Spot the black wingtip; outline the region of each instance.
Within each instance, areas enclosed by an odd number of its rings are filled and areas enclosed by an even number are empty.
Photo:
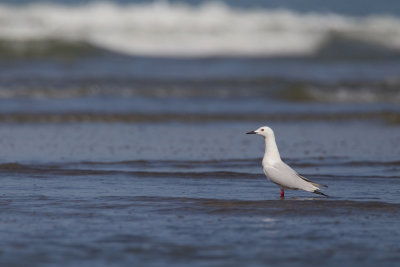
[[[317,190],[314,190],[313,193],[322,195],[328,198],[329,196]]]

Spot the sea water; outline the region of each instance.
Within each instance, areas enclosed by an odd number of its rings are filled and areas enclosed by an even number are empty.
[[[0,265],[9,266],[189,266],[307,266],[311,264],[354,266],[397,266],[400,259],[399,233],[400,205],[400,83],[399,6],[396,1],[338,1],[323,4],[318,1],[237,1],[233,2],[167,1],[22,1],[0,1]],[[265,141],[260,137],[244,134],[263,125],[274,128],[282,158],[297,171],[313,181],[329,185],[324,191],[330,198],[299,191],[287,191],[284,199],[280,199],[280,189],[264,177],[261,164]]]

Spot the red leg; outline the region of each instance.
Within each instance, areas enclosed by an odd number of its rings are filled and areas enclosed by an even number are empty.
[[[284,198],[284,191],[285,190],[281,189],[281,198]]]

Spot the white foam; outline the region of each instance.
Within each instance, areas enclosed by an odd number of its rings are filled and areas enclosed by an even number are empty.
[[[0,39],[23,41],[50,39],[87,42],[96,46],[118,52],[136,55],[165,56],[226,56],[233,55],[254,56],[309,55],[315,53],[318,49],[332,34],[355,40],[384,46],[393,49],[400,49],[400,19],[392,16],[370,16],[357,18],[338,15],[313,13],[303,14],[285,10],[249,9],[235,9],[220,3],[209,3],[198,6],[192,6],[162,2],[143,4],[117,5],[113,3],[97,3],[76,6],[66,6],[46,3],[39,3],[21,6],[0,5]]]

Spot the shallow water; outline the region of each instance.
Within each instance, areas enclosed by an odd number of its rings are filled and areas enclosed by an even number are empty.
[[[279,198],[279,188],[266,180],[261,170],[262,138],[245,135],[243,131],[254,129],[253,123],[193,124],[101,124],[5,124],[0,131],[2,146],[0,171],[1,187],[0,191],[1,263],[8,266],[39,265],[93,266],[145,264],[155,266],[175,265],[212,266],[216,265],[255,266],[274,264],[285,266],[323,263],[328,266],[361,264],[368,266],[379,264],[396,267],[399,257],[400,182],[398,154],[399,128],[385,126],[380,128],[361,123],[311,123],[305,124],[279,123],[273,124],[283,158],[298,171],[311,179],[329,186],[325,191],[329,198],[298,191],[287,191],[284,201]],[[378,134],[382,136],[378,145],[372,142]]]

